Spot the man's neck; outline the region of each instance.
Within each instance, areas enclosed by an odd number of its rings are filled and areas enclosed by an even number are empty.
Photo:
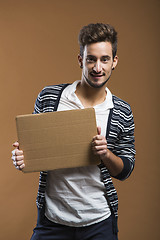
[[[101,88],[94,88],[90,86],[85,83],[80,82],[77,86],[76,90],[76,94],[79,99],[84,107],[92,107],[101,103],[104,102],[105,99],[107,94],[106,89],[105,91],[106,86],[104,86]]]

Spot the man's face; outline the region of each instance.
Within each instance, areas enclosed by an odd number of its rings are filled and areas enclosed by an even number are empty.
[[[100,42],[91,44],[85,46],[84,49],[83,60],[81,56],[79,56],[79,65],[83,67],[82,72],[82,81],[83,81],[92,87],[96,88],[100,88],[106,84],[110,77],[112,72],[112,69],[116,67],[118,60],[117,55],[113,60],[112,51],[112,46],[110,42]]]

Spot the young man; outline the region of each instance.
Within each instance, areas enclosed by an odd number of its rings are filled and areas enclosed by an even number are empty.
[[[121,180],[126,179],[131,173],[134,167],[135,156],[134,141],[134,124],[132,112],[129,105],[125,102],[112,94],[106,86],[107,82],[111,76],[112,70],[116,67],[118,60],[116,53],[117,49],[117,34],[115,30],[111,25],[98,23],[96,24],[90,24],[82,28],[79,35],[80,53],[78,57],[79,64],[82,69],[82,76],[81,81],[77,81],[72,84],[64,84],[46,87],[41,92],[36,100],[34,113],[36,114],[44,112],[70,110],[91,107],[95,108],[97,124],[97,135],[92,138],[92,147],[94,154],[99,155],[101,162],[98,166],[92,166],[67,169],[61,169],[40,173],[39,189],[37,198],[38,214],[37,224],[31,239],[34,240],[60,239],[67,240],[77,239],[90,240],[109,240],[117,239],[117,233],[118,201],[117,194],[112,182],[111,176]],[[25,167],[24,160],[23,151],[18,149],[19,145],[17,142],[12,145],[16,148],[13,152],[13,157],[14,163],[19,170]]]

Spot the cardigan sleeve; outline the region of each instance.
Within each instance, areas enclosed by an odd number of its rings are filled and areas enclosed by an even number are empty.
[[[40,93],[39,93],[35,102],[34,110],[33,114],[37,114],[47,112],[50,110],[50,106],[54,105],[53,104],[52,102],[53,96],[52,89],[49,85],[48,87],[44,87]]]
[[[42,103],[41,97],[41,93],[39,93],[35,103],[34,110],[33,114],[37,114],[42,113],[42,105],[41,101]]]
[[[39,93],[35,102],[34,110],[33,114],[36,114],[48,112],[52,112],[54,110],[55,106],[55,96],[56,90],[54,90],[54,87],[56,88],[56,86],[47,86],[48,87],[44,87],[40,93]]]
[[[121,172],[121,173],[113,177],[120,180],[124,180],[129,177],[132,172],[134,168],[135,162],[135,156],[136,150],[135,152],[135,147],[134,142],[135,144],[134,131],[135,128],[133,116],[130,106],[128,104],[128,111],[122,112],[121,115],[122,116],[119,122],[118,126],[119,132],[117,140],[114,148],[113,153],[122,159],[124,166],[122,171]]]

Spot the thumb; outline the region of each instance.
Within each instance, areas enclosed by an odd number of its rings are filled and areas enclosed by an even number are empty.
[[[12,145],[12,146],[17,148],[18,150],[19,148],[19,143],[18,142],[14,142]]]
[[[101,126],[100,128],[98,125],[97,130],[98,135],[101,135]]]

